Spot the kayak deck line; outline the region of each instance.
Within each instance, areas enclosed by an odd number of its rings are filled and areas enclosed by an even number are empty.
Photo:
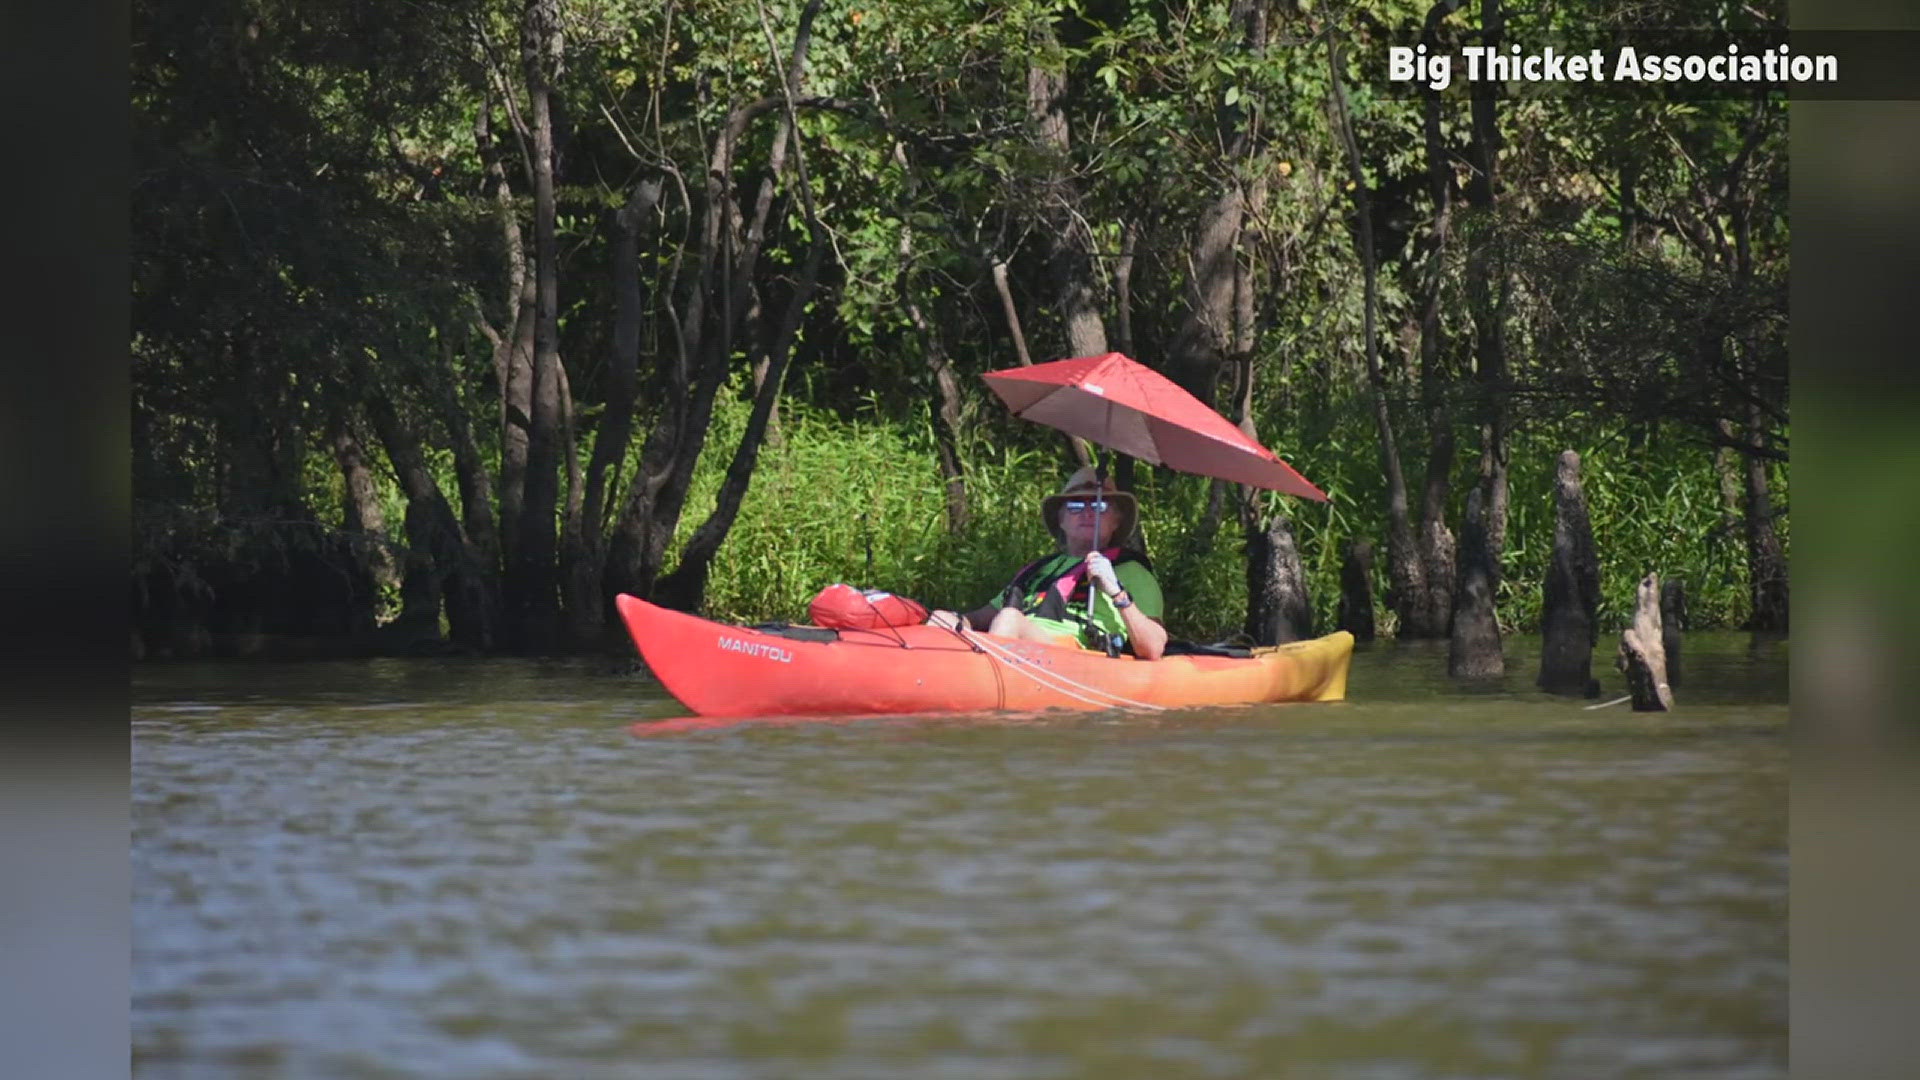
[[[1044,676],[1037,671],[1040,665],[1036,660],[1016,656],[987,641],[987,634],[975,640],[966,632],[961,632],[962,637],[973,641],[989,656],[1028,677],[1043,682],[1050,678],[1058,681],[1053,686],[1069,696],[1098,708],[1122,707],[1154,711],[1163,710],[1166,706],[1136,701],[1079,683],[1062,675],[1050,672]],[[1104,703],[1075,691],[1083,691],[1087,694],[1106,696],[1114,700]]]

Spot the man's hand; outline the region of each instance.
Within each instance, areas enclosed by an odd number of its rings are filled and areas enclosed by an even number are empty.
[[[1089,552],[1085,560],[1089,578],[1109,597],[1117,596],[1122,590],[1110,561],[1098,551]]]
[[[927,624],[945,629],[954,630],[960,629],[962,622],[961,616],[955,612],[943,609],[939,609],[930,613]]]

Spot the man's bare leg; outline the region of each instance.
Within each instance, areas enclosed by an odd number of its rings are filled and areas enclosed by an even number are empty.
[[[1037,625],[1016,608],[1004,607],[994,617],[987,632],[994,635],[1052,645],[1070,644],[1072,640],[1057,632]]]

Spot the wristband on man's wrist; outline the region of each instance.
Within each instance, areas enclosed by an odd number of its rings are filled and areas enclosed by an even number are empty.
[[[1112,599],[1115,609],[1123,609],[1132,606],[1133,602],[1128,592],[1124,589],[1113,595]]]

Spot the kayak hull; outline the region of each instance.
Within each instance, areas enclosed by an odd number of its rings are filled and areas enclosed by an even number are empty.
[[[718,717],[894,714],[1178,707],[1344,699],[1354,638],[1344,631],[1309,641],[1258,650],[1253,658],[1181,655],[1150,661],[922,625],[870,631],[842,631],[837,640],[815,641],[710,620],[666,609],[623,593],[616,605],[641,658],[669,692],[695,714]]]

